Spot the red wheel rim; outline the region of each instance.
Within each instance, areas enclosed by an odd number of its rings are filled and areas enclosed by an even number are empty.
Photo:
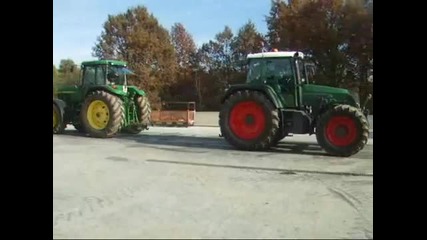
[[[230,116],[229,124],[232,131],[238,138],[246,140],[251,140],[256,138],[260,136],[264,132],[265,128],[265,115],[263,107],[257,103],[253,101],[245,101],[239,103],[235,105],[231,111]]]
[[[357,136],[357,130],[355,122],[352,118],[345,116],[335,116],[337,117],[332,117],[327,125],[326,130],[326,135],[329,142],[336,146],[347,146],[353,143]]]

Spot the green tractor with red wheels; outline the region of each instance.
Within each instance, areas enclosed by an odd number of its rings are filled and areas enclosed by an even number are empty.
[[[151,107],[145,92],[134,86],[127,85],[127,76],[134,73],[128,68],[126,62],[114,60],[98,60],[96,61],[86,61],[81,64],[81,75],[80,84],[71,86],[62,86],[57,88],[57,98],[63,102],[63,112],[60,119],[61,124],[56,126],[55,131],[55,102],[54,105],[54,133],[62,133],[68,124],[72,124],[75,129],[92,137],[101,138],[110,138],[121,132],[133,134],[137,134],[146,129],[151,123]]]
[[[357,153],[364,148],[368,140],[369,134],[369,125],[364,107],[360,107],[348,90],[344,89],[312,84],[309,78],[313,72],[312,64],[306,62],[302,53],[293,51],[275,51],[250,54],[247,57],[248,72],[246,83],[229,86],[221,101],[222,105],[219,115],[219,124],[222,136],[232,145],[238,149],[254,151],[266,150],[277,145],[280,140],[293,134],[315,134],[319,145],[329,154],[336,156],[348,157]]]

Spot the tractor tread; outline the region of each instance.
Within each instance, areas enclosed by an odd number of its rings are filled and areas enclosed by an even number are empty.
[[[57,114],[59,118],[58,120],[58,124],[55,126],[53,126],[53,134],[60,134],[64,133],[65,129],[65,124],[64,126],[63,121],[61,113],[59,108],[54,102],[53,105],[53,112],[54,110]]]
[[[227,141],[232,145],[238,149],[242,150],[251,151],[260,151],[270,149],[274,145],[275,137],[280,128],[279,121],[279,116],[278,111],[268,98],[264,94],[257,91],[244,90],[238,91],[230,95],[226,100],[220,112],[219,117],[219,124],[222,134]],[[261,104],[266,110],[266,117],[268,120],[267,127],[267,131],[260,137],[254,140],[248,141],[243,140],[239,138],[233,134],[228,123],[229,115],[232,109],[235,104],[247,100],[252,100],[257,102]]]
[[[357,153],[362,150],[368,141],[369,135],[369,125],[367,119],[359,109],[349,105],[338,105],[331,108],[324,113],[320,116],[316,126],[316,136],[318,143],[328,154],[336,156],[345,157],[349,157]],[[340,147],[334,146],[326,139],[324,131],[326,125],[331,117],[337,115],[343,115],[352,117],[356,121],[356,125],[358,129],[359,133],[356,141],[352,144],[346,147]]]
[[[116,135],[120,129],[122,125],[124,118],[124,111],[123,104],[122,100],[118,97],[107,92],[100,90],[96,90],[88,95],[85,100],[83,106],[82,105],[81,118],[82,124],[86,133],[93,137],[100,138],[110,138]],[[89,105],[93,100],[101,100],[105,102],[109,108],[110,116],[110,121],[105,129],[101,130],[92,129],[89,125],[87,119],[87,109]]]

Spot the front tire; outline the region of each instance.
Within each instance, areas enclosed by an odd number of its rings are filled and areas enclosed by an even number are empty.
[[[83,128],[91,137],[102,138],[110,138],[117,134],[122,124],[124,112],[122,106],[123,105],[122,100],[118,97],[106,92],[98,90],[90,94],[86,99],[82,107],[81,114],[81,121]]]
[[[316,137],[319,144],[327,153],[335,156],[348,157],[358,153],[367,143],[369,135],[369,126],[366,117],[364,117],[362,112],[358,109],[349,105],[338,105],[330,109],[320,116],[316,126]]]
[[[272,145],[279,129],[279,120],[278,111],[267,97],[263,94],[259,92],[244,90],[231,94],[224,104],[219,116],[219,123],[222,135],[232,145],[238,149],[242,150],[257,151],[269,149]]]

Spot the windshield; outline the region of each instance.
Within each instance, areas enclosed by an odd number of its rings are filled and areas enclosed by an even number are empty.
[[[258,81],[261,79],[262,71],[261,61],[258,59],[253,59],[251,60],[250,60],[248,68],[247,80],[248,84],[250,82]]]
[[[133,74],[134,74],[132,71],[125,67],[121,66],[109,66],[108,69],[107,80],[107,84],[111,84],[113,83],[119,85],[125,85],[126,83],[126,75]]]
[[[313,82],[314,77],[316,73],[316,69],[314,63],[310,62],[305,62],[302,69],[303,69],[303,73],[302,78],[305,80],[302,82],[309,84],[311,82]]]
[[[267,68],[266,77],[269,78],[275,78],[279,80],[281,80],[285,78],[291,78],[293,77],[293,73],[292,69],[291,64],[292,63],[291,58],[270,58],[272,59],[267,59],[266,64],[267,62]]]
[[[261,59],[251,59],[248,66],[247,83],[253,82],[255,81],[259,81],[264,78],[267,80],[275,80],[283,82],[283,79],[293,78],[292,62],[290,58],[263,58]]]

